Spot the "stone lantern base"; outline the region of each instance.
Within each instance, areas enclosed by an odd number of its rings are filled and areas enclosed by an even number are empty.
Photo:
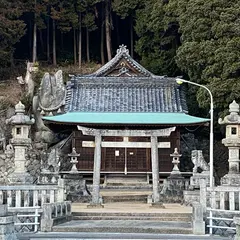
[[[32,176],[28,173],[19,173],[13,172],[15,173],[10,174],[8,178],[10,184],[33,184],[34,180]]]
[[[235,173],[233,174],[229,173],[227,174],[221,178],[221,185],[227,185],[236,186],[240,186],[240,174]]]

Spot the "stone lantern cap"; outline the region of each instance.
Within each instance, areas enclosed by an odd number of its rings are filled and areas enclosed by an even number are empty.
[[[183,155],[178,153],[178,149],[176,148],[174,148],[174,153],[170,154],[170,156],[174,158],[178,158],[182,156]]]
[[[19,101],[15,106],[15,115],[14,115],[10,118],[6,120],[6,124],[17,125],[30,125],[34,124],[35,120],[36,119],[32,119],[31,120],[29,116],[24,114],[25,112],[25,105],[20,102],[22,101]]]
[[[77,157],[81,155],[77,153],[75,148],[72,148],[72,153],[68,154],[69,157]]]
[[[225,119],[219,118],[218,122],[220,125],[225,124],[240,124],[239,108],[239,104],[237,104],[235,100],[229,105],[229,112],[231,113],[223,118]]]

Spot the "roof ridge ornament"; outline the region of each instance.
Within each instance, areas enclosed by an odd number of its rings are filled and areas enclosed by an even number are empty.
[[[117,49],[117,54],[120,54],[125,53],[129,55],[129,50],[128,50],[126,45],[123,44],[118,46],[120,47]]]

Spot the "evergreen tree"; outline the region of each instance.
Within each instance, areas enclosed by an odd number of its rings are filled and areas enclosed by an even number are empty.
[[[131,52],[131,56],[133,57],[134,47],[134,21],[136,13],[136,9],[141,5],[142,1],[138,0],[113,0],[112,6],[114,11],[118,14],[117,15],[121,17],[122,19],[129,18],[130,26],[130,43],[131,47],[130,48]]]
[[[23,21],[18,18],[22,15],[21,2],[17,0],[0,0],[0,62],[1,66],[6,66],[10,64],[13,64],[13,60],[14,46],[21,38],[25,33],[25,25]]]
[[[171,21],[166,23],[166,12],[168,8],[168,4],[163,1],[146,0],[142,9],[137,10],[137,14],[136,23],[135,29],[139,39],[136,43],[136,49],[137,53],[141,56],[143,65],[154,73],[164,75],[175,76],[180,74],[175,62],[174,58],[176,54],[176,51],[180,43],[179,38],[178,30],[178,26]]]
[[[178,0],[177,14],[179,15],[180,30],[182,35],[182,46],[178,49],[176,58],[178,66],[189,75],[191,80],[202,84],[206,84],[211,90],[213,94],[215,108],[219,108],[218,112],[228,108],[228,104],[234,99],[239,102],[240,98],[239,92],[240,90],[240,26],[239,22],[240,10],[240,1],[236,0],[225,1],[223,0],[188,0]],[[202,106],[209,105],[209,99],[203,90],[199,88],[198,95],[198,99]]]

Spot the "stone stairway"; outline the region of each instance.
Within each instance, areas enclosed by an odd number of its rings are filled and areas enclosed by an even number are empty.
[[[105,203],[118,202],[123,202],[142,203],[147,203],[148,196],[150,195],[152,191],[149,189],[137,189],[121,188],[119,189],[101,189],[100,193],[102,197],[104,205]]]
[[[72,207],[73,212],[71,221],[54,226],[52,233],[41,233],[25,235],[20,235],[18,240],[35,240],[40,239],[44,240],[51,239],[59,240],[96,239],[113,239],[117,240],[124,239],[134,239],[138,240],[149,239],[171,239],[200,240],[211,239],[222,240],[227,238],[208,236],[196,236],[192,234],[192,225],[191,223],[192,211],[191,207],[182,206],[179,204],[164,204],[165,208],[152,208],[149,204],[137,202],[111,202],[104,204],[104,208],[88,208],[86,203],[74,203]]]
[[[83,205],[77,204],[73,208],[72,221],[54,226],[53,231],[56,232],[85,232],[126,233],[145,233],[168,234],[192,234],[191,213],[191,208],[175,204],[171,205],[166,205],[166,208],[162,209],[157,208],[153,208],[149,205],[145,203],[135,202],[124,202],[111,202],[104,204],[104,208],[96,209],[87,208],[87,206],[83,207]]]
[[[187,221],[188,217],[182,216],[179,219],[176,215],[171,217],[168,216],[167,219],[155,215],[146,217],[142,215],[135,214],[131,216],[115,215],[98,216],[97,214],[93,214],[92,216],[82,217],[74,215],[74,219],[79,219],[77,220],[73,220],[69,222],[55,226],[53,229],[54,232],[108,232],[115,233],[113,232],[130,233],[150,233],[173,234],[192,234],[192,229],[191,222]]]

